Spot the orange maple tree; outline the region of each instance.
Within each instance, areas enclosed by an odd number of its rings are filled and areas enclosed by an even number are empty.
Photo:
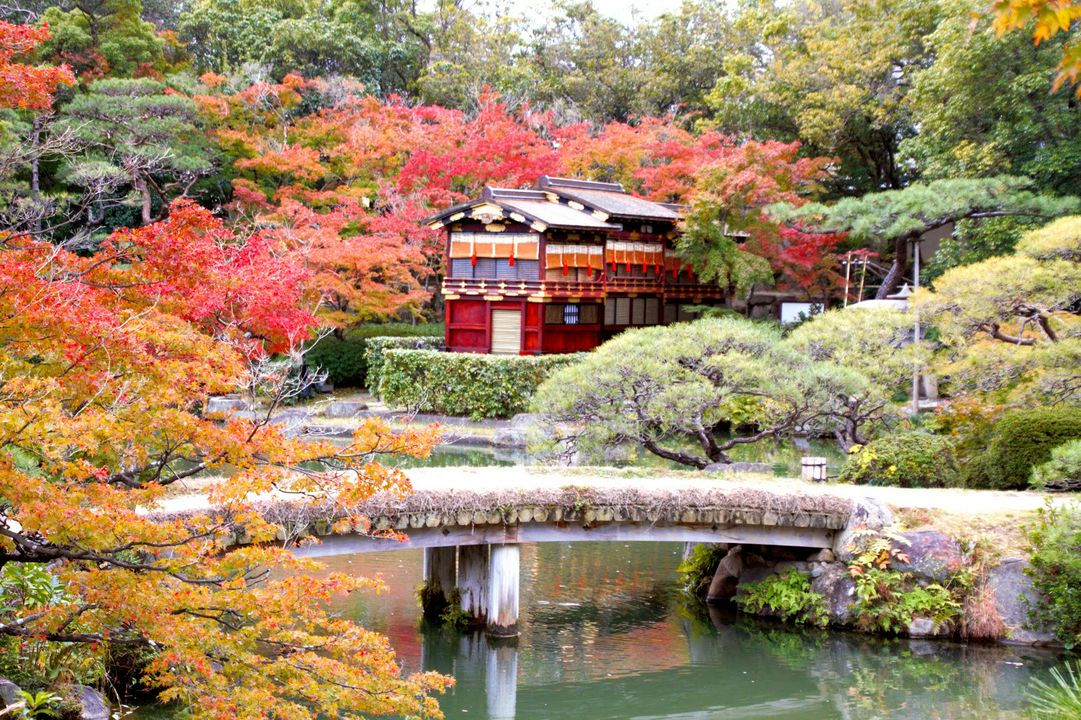
[[[324,512],[354,524],[347,509],[378,491],[408,493],[407,478],[372,461],[383,452],[424,455],[435,441],[433,430],[394,434],[377,422],[362,426],[347,447],[290,439],[270,420],[274,409],[303,388],[287,369],[267,364],[267,351],[285,349],[308,333],[315,319],[299,309],[301,270],[272,255],[261,237],[237,238],[200,207],[178,202],[165,222],[116,234],[92,257],[78,257],[46,243],[10,237],[0,243],[0,550],[0,569],[32,566],[56,579],[58,591],[41,601],[6,604],[0,614],[0,634],[24,643],[81,643],[97,654],[128,645],[152,652],[143,677],[162,697],[191,707],[196,718],[306,717],[319,712],[437,716],[439,709],[429,694],[448,682],[437,675],[401,676],[385,638],[326,614],[321,603],[333,594],[377,586],[363,579],[339,575],[312,577],[313,564],[295,558],[249,499],[255,494],[282,493],[320,503]],[[169,487],[199,473],[215,475],[233,473],[183,518],[163,519],[149,514]],[[235,390],[242,385],[264,399],[254,418],[215,417],[205,412],[208,395]],[[254,544],[228,550],[228,540],[242,531]]]
[[[433,693],[446,687],[450,679],[430,672],[404,676],[385,637],[327,613],[325,602],[335,594],[379,587],[377,582],[340,574],[314,574],[319,565],[295,557],[286,543],[251,498],[281,495],[363,533],[366,524],[349,510],[378,491],[399,494],[411,491],[405,475],[374,462],[384,452],[424,456],[436,440],[436,429],[394,434],[380,422],[365,423],[346,446],[292,439],[271,421],[274,410],[311,382],[270,361],[270,353],[290,350],[317,322],[303,307],[301,286],[309,274],[263,235],[233,234],[203,208],[178,201],[165,222],[114,233],[93,256],[79,256],[46,242],[0,233],[0,657],[25,669],[44,657],[79,657],[78,668],[97,667],[126,649],[143,658],[142,681],[199,718],[296,718],[317,716],[440,716]],[[172,516],[156,511],[169,488],[197,475],[228,476]],[[246,417],[208,414],[208,397],[241,388],[259,409]],[[9,73],[0,82],[18,83]]]

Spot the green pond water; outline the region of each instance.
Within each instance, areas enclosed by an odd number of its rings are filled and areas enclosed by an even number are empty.
[[[670,543],[554,543],[522,546],[521,635],[517,642],[492,644],[480,633],[460,633],[423,624],[412,592],[421,580],[422,551],[408,550],[327,558],[327,569],[382,577],[391,589],[382,595],[354,595],[337,603],[335,610],[389,636],[405,671],[434,670],[455,676],[458,685],[440,699],[449,720],[602,720],[725,720],[746,719],[815,720],[930,719],[1001,720],[1026,718],[1024,694],[1031,677],[1046,676],[1059,657],[1035,650],[921,641],[883,640],[849,634],[798,630],[715,611],[687,610],[676,589],[676,569],[683,546]],[[165,711],[146,707],[136,715],[142,718],[167,718]]]
[[[828,470],[831,475],[836,474],[843,464],[845,458],[834,441],[816,440],[798,442],[790,440],[776,441],[761,441],[756,443],[736,446],[729,453],[735,462],[748,462],[765,463],[771,466],[775,474],[790,477],[799,477],[802,456],[826,457]],[[404,468],[470,466],[501,466],[534,464],[537,460],[523,450],[514,450],[446,444],[437,447],[427,459],[403,458],[390,458],[383,460],[388,464]],[[682,469],[686,467],[643,451],[628,450],[626,454],[599,464],[619,466]]]

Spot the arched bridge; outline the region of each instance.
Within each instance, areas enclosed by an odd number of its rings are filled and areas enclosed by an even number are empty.
[[[477,622],[485,622],[491,635],[517,635],[519,576],[519,544],[556,541],[668,541],[765,545],[813,549],[838,548],[852,515],[853,501],[826,493],[763,489],[747,483],[721,482],[700,476],[664,484],[623,478],[588,487],[543,483],[529,488],[501,489],[479,487],[456,489],[419,485],[413,494],[403,498],[376,496],[362,506],[320,515],[318,510],[286,503],[268,505],[265,515],[281,526],[281,537],[318,536],[319,542],[298,544],[295,553],[309,557],[410,548],[425,548],[425,598],[436,606],[459,601],[464,611]],[[343,517],[361,518],[358,524],[342,523]],[[405,533],[405,540],[386,535]]]

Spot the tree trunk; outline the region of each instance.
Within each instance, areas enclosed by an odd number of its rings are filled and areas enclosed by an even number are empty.
[[[33,129],[31,145],[31,192],[35,205],[34,232],[39,235],[42,230],[43,210],[41,206],[40,183],[40,149],[42,125],[40,116],[35,115],[33,122]]]
[[[882,299],[896,291],[898,285],[908,269],[908,243],[916,238],[910,236],[901,236],[894,241],[894,261],[877,292],[875,298]]]
[[[145,226],[152,223],[152,196],[145,178],[140,176],[136,178],[135,187],[142,199],[141,217],[142,223]]]

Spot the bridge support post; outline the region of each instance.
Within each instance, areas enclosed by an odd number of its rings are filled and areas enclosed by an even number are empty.
[[[489,545],[464,545],[459,547],[458,585],[462,611],[469,617],[472,624],[482,625],[487,621],[489,565]]]
[[[488,577],[487,622],[486,632],[492,637],[514,637],[518,635],[520,555],[520,547],[516,544],[491,545]]]
[[[451,594],[456,585],[456,546],[425,548],[423,562],[424,587],[422,591],[421,603],[424,614],[430,617],[438,617],[450,603]]]

